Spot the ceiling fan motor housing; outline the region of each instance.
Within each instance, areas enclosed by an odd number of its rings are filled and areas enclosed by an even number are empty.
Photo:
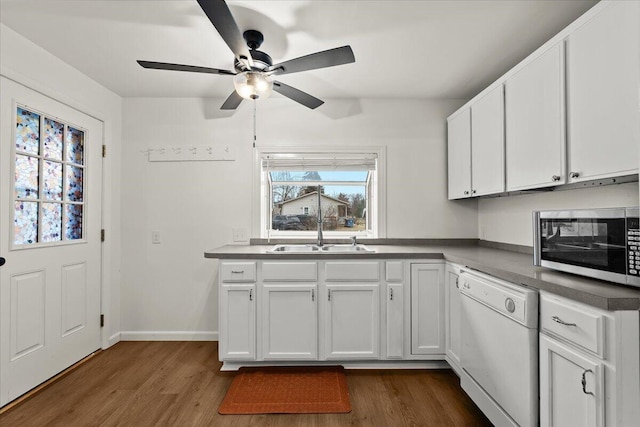
[[[264,41],[264,37],[262,33],[256,30],[247,30],[242,34],[250,50],[249,52],[253,60],[253,64],[252,71],[264,71],[273,64],[272,58],[264,52],[257,50]],[[234,67],[237,72],[247,71],[243,64],[237,58],[234,62]]]

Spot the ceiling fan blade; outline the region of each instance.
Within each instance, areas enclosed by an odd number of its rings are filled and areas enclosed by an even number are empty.
[[[300,90],[293,87],[287,85],[278,81],[273,81],[273,90],[274,90],[282,95],[291,99],[311,109],[315,109],[325,102],[308,94]]]
[[[273,65],[267,71],[273,71],[277,75],[294,73],[309,70],[330,67],[355,62],[355,58],[351,47],[347,45],[342,47],[332,49],[311,54]]]
[[[182,71],[204,73],[214,74],[229,75],[235,75],[236,73],[232,71],[213,68],[197,66],[178,64],[160,62],[146,61],[139,60],[137,61],[143,68],[152,69],[168,70],[177,71]]]
[[[221,36],[238,60],[246,65],[253,66],[252,58],[247,45],[235,20],[232,15],[228,6],[224,0],[197,0],[200,6]]]
[[[240,104],[243,100],[243,98],[234,90],[225,101],[221,107],[221,110],[235,110]]]

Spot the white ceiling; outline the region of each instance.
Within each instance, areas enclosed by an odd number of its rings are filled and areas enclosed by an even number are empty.
[[[470,98],[595,4],[595,0],[469,0],[430,1],[334,0],[227,0],[228,4],[241,30],[256,29],[264,32],[265,42],[260,49],[271,55],[275,63],[318,51],[350,44],[355,54],[357,63],[282,76],[278,79],[320,98]],[[162,1],[104,0],[0,0],[0,21],[121,96],[128,97],[227,97],[233,89],[232,78],[225,76],[143,69],[136,63],[137,59],[232,69],[233,56],[195,0]]]

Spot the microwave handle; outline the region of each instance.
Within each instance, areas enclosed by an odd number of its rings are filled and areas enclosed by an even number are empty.
[[[533,211],[532,217],[533,227],[533,266],[541,266],[541,250],[540,246],[541,242],[540,229],[540,211]]]

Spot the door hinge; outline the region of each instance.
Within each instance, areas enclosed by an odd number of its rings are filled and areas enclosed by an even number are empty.
[[[103,229],[101,229],[101,233],[100,236],[101,242],[104,242],[105,240],[105,230]]]
[[[102,145],[102,157],[105,158],[106,156],[106,145]]]
[[[100,327],[104,327],[104,314],[101,314],[100,317]]]

